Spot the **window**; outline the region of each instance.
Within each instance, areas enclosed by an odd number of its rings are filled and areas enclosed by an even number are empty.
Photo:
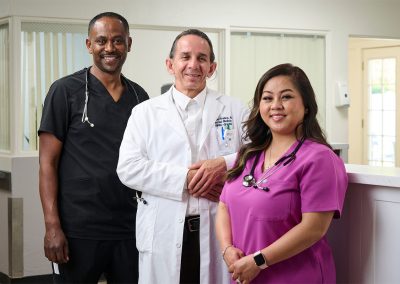
[[[319,109],[319,121],[322,127],[325,125],[325,37],[320,35],[284,34],[255,32],[231,32],[231,79],[230,94],[240,98],[247,104],[253,97],[256,85],[259,79],[267,70],[276,65],[284,63],[291,63],[302,68],[309,78],[313,87],[316,97]]]
[[[39,23],[30,23],[26,22],[21,24],[21,88],[23,104],[22,114],[23,116],[23,142],[22,149],[26,151],[37,150],[38,146],[37,130],[39,126],[42,112],[43,103],[48,90],[53,81],[76,71],[91,64],[91,60],[85,45],[85,40],[87,36],[87,25],[69,24]]]
[[[10,151],[10,103],[9,80],[9,43],[8,24],[1,24],[0,27],[0,150],[5,151]]]
[[[386,166],[393,167],[399,164],[396,160],[399,160],[397,152],[399,145],[396,145],[396,137],[398,132],[397,117],[399,116],[397,108],[398,102],[396,99],[396,92],[398,84],[398,79],[400,75],[399,71],[400,48],[392,47],[387,48],[375,48],[364,50],[364,58],[366,65],[365,71],[366,84],[365,88],[367,100],[365,106],[366,107],[365,114],[367,123],[365,129],[366,141],[366,160],[369,165],[378,166]]]

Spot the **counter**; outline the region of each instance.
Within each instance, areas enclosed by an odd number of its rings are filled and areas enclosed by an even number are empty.
[[[334,253],[337,270],[337,283],[400,283],[400,217],[400,168],[373,167],[362,165],[353,165],[347,164],[346,169],[348,173],[349,184],[342,216],[340,220],[334,220],[328,233],[328,237]]]

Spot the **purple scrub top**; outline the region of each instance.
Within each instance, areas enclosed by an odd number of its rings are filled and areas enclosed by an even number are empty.
[[[276,170],[263,185],[269,188],[269,192],[242,185],[243,177],[250,173],[255,157],[249,160],[241,176],[232,181],[226,182],[220,200],[227,205],[230,216],[233,242],[234,246],[242,250],[245,255],[251,254],[270,245],[301,221],[302,213],[312,212],[335,211],[334,218],[340,218],[348,182],[347,174],[342,160],[330,149],[324,145],[309,140],[305,140],[304,144],[299,149],[293,162]],[[336,283],[335,265],[330,247],[325,236],[311,247],[291,258],[275,264],[262,271],[251,283]],[[262,168],[264,161],[264,151],[261,156],[255,169],[254,174],[257,182],[262,175]],[[285,154],[292,152],[299,142],[295,142]]]

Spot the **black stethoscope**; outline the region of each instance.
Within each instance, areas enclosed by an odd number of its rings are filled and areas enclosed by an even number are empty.
[[[81,123],[87,123],[91,126],[89,127],[94,127],[94,124],[89,121],[88,113],[88,109],[89,89],[89,82],[88,84],[89,79],[90,67],[86,69],[85,76],[85,103],[81,121],[83,122]],[[137,103],[138,104],[140,103],[139,98],[135,89],[133,85],[125,78],[126,79],[125,82],[127,82],[127,87],[132,89],[136,97]]]
[[[271,172],[268,176],[263,177],[260,181],[257,182],[254,176],[254,174],[255,168],[258,163],[261,154],[258,154],[253,163],[250,173],[244,176],[242,182],[243,186],[247,187],[247,188],[251,187],[263,190],[264,191],[269,191],[269,187],[261,186],[259,185],[261,181],[266,180],[266,178],[270,176],[280,168],[277,168]],[[282,167],[287,165],[296,159],[296,154],[302,145],[305,140],[305,137],[303,136],[294,150],[290,153],[289,154],[282,157],[277,161],[274,164],[274,168],[282,163],[284,163],[280,166]]]

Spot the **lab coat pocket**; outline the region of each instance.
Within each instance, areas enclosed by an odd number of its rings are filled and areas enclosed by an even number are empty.
[[[137,248],[139,252],[151,252],[153,247],[153,243],[155,227],[156,215],[156,207],[154,202],[149,203],[145,204],[143,202],[139,202],[138,207],[136,221],[136,242]]]

